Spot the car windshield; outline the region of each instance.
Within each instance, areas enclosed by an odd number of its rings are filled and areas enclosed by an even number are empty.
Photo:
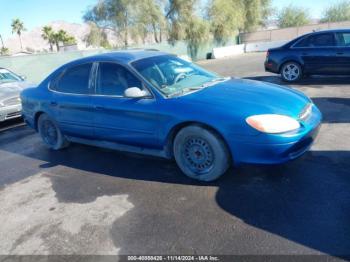
[[[0,83],[3,82],[11,82],[22,81],[22,79],[18,76],[15,74],[5,69],[0,69]]]
[[[228,79],[220,77],[216,74],[209,72],[199,67],[192,63],[183,60],[175,56],[167,55],[152,57],[139,60],[132,63],[132,66],[148,81],[165,95],[168,97],[173,96],[180,95],[197,90],[199,90],[212,85],[220,81],[224,81]]]

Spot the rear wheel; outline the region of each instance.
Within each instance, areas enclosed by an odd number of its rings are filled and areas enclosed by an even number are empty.
[[[188,176],[194,179],[202,181],[212,181],[220,177],[228,168],[230,164],[230,155],[225,144],[219,136],[213,132],[200,126],[188,126],[179,131],[174,140],[174,154],[176,162],[182,171]]]
[[[48,115],[44,114],[41,114],[38,120],[38,130],[41,137],[45,145],[49,148],[54,150],[58,150],[68,146],[70,144],[67,140],[62,134],[57,125]]]
[[[284,64],[281,69],[281,76],[284,81],[289,82],[296,82],[302,78],[303,74],[301,66],[298,63],[294,62],[288,62]]]

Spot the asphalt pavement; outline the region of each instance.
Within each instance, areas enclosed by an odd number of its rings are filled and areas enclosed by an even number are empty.
[[[208,183],[196,182],[184,176],[174,162],[155,158],[117,152],[110,150],[75,144],[65,150],[53,152],[45,148],[37,134],[26,126],[12,127],[1,123],[0,144],[0,255],[17,254],[158,254],[273,255],[329,255],[340,258],[350,254],[350,78],[340,77],[312,77],[292,86],[310,96],[323,113],[324,119],[317,141],[308,153],[293,162],[278,166],[245,166],[230,169],[219,181]],[[263,72],[264,53],[242,55],[238,57],[204,61],[199,63],[206,68],[221,74],[283,84],[277,76]]]

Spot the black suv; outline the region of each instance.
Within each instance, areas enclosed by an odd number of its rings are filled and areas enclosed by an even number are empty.
[[[281,74],[282,79],[288,82],[295,82],[299,80],[304,76],[313,75],[350,75],[350,30],[330,30],[311,33],[297,38],[281,47],[268,50],[265,65],[265,70],[274,73]]]

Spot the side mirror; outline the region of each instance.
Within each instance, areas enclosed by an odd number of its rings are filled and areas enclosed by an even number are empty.
[[[150,97],[150,94],[147,89],[143,90],[139,89],[141,88],[135,87],[129,87],[131,88],[127,88],[124,92],[124,96],[128,98],[143,98]]]

